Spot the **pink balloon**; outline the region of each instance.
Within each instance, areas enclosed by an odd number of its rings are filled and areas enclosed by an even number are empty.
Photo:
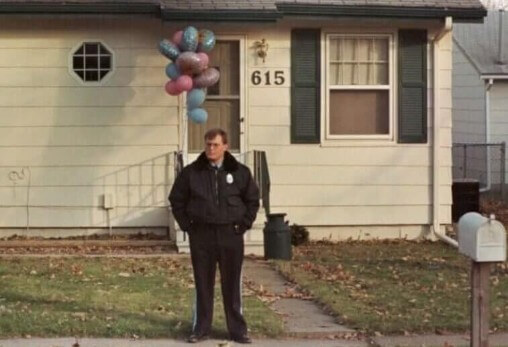
[[[203,71],[206,69],[207,69],[209,62],[209,57],[206,53],[202,52],[197,53],[197,54],[199,58],[201,67],[201,71]]]
[[[182,91],[187,91],[191,90],[193,86],[193,82],[191,77],[186,75],[182,75],[176,80],[176,84],[179,90]]]
[[[176,81],[168,81],[165,85],[165,89],[168,94],[174,96],[178,95],[183,91],[179,89],[177,84]]]
[[[182,40],[183,35],[183,31],[181,30],[176,32],[173,35],[172,40],[176,45],[180,45],[180,44]]]

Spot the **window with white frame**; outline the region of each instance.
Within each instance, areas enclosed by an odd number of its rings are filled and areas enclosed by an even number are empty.
[[[390,136],[392,132],[392,110],[393,80],[392,76],[393,54],[390,49],[393,38],[390,34],[374,34],[370,35],[360,34],[343,35],[329,34],[327,38],[327,110],[327,137],[332,139],[348,137],[385,138]]]
[[[86,82],[100,82],[112,69],[112,54],[101,42],[86,42],[74,51],[72,59],[72,68],[76,75]]]

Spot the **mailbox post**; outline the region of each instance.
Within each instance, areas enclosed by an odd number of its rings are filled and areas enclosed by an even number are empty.
[[[472,259],[471,278],[471,346],[476,347],[488,347],[489,320],[489,285],[490,263],[495,262],[502,262],[506,260],[506,233],[502,224],[494,219],[493,215],[487,218],[475,212],[470,212],[465,214],[459,219],[458,228],[458,237],[459,251]]]

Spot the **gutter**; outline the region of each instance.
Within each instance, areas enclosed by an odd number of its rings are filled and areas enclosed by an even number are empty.
[[[480,77],[480,78],[486,80],[504,80],[508,79],[508,75],[506,74],[485,74]]]
[[[490,143],[490,90],[493,84],[493,79],[491,78],[486,81],[485,90],[485,129],[486,135],[485,139],[487,144]],[[480,189],[480,192],[490,191],[491,187],[491,165],[490,146],[487,146],[487,187]]]
[[[504,20],[504,10],[500,8],[499,13],[499,36],[498,41],[499,39],[498,46],[498,64],[502,65],[506,64],[506,60],[504,56],[504,45],[503,47],[504,39],[504,28],[503,24]]]
[[[131,3],[125,2],[121,4],[117,3],[102,3],[98,2],[92,3],[64,3],[66,2],[56,3],[24,2],[8,2],[0,4],[0,14],[149,14],[156,15],[160,14],[160,5],[157,3]]]
[[[285,15],[301,15],[324,16],[366,17],[379,17],[402,18],[418,18],[427,19],[449,17],[453,17],[455,21],[478,22],[483,22],[483,18],[487,15],[486,9],[482,7],[474,8],[443,8],[391,6],[354,6],[332,5],[324,5],[322,2],[318,5],[291,3],[279,3],[275,1],[278,10]]]
[[[458,247],[458,242],[451,238],[441,231],[440,216],[440,133],[439,90],[439,41],[447,34],[452,31],[452,17],[448,16],[445,20],[444,26],[436,34],[432,40],[433,62],[433,143],[432,147],[433,159],[433,166],[432,215],[433,217],[432,232],[437,238],[455,247]]]
[[[182,10],[166,8],[161,8],[161,16],[163,20],[182,21],[201,21],[222,22],[226,21],[233,22],[274,22],[283,17],[282,14],[275,9],[273,10],[195,10]]]

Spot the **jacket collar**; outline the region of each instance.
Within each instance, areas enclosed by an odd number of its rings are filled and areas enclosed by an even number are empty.
[[[238,163],[236,159],[235,159],[227,150],[224,155],[223,167],[225,171],[229,172],[233,172],[237,170],[238,168]],[[202,152],[196,160],[196,165],[199,170],[204,170],[210,167],[209,162],[206,156],[205,152]]]

